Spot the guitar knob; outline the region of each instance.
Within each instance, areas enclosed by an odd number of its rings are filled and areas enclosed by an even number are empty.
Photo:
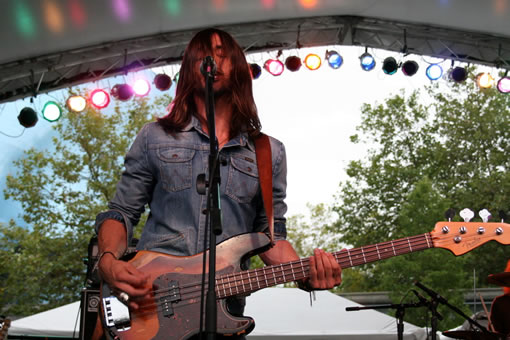
[[[467,233],[467,228],[465,226],[461,226],[459,229],[459,231],[462,235],[463,234]]]
[[[449,227],[447,226],[443,226],[442,229],[442,233],[445,234],[449,233]]]
[[[484,227],[480,227],[477,229],[477,233],[479,234],[483,234],[485,233],[485,229]]]
[[[503,229],[501,227],[497,227],[499,228],[496,228],[496,234],[498,235],[502,235],[503,233]]]
[[[455,244],[456,243],[460,243],[462,239],[460,236],[456,236],[454,239]]]
[[[487,223],[492,216],[490,212],[487,209],[483,209],[479,211],[479,215],[480,217],[484,223]]]
[[[464,208],[459,214],[464,220],[464,222],[470,222],[470,221],[474,216],[474,212],[471,210],[467,208]]]

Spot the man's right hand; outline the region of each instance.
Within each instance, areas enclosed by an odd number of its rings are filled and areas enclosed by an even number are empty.
[[[149,275],[140,271],[130,263],[116,259],[112,253],[105,253],[100,259],[98,266],[100,276],[109,286],[113,294],[117,296],[122,292],[128,294],[129,298],[127,303],[129,307],[136,310],[140,307],[140,303],[142,300],[151,298],[152,294],[152,287]]]

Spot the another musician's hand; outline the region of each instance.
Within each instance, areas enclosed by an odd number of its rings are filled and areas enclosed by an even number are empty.
[[[314,256],[310,257],[310,275],[307,283],[310,288],[314,290],[324,290],[331,289],[338,285],[340,285],[342,281],[341,274],[341,268],[332,254],[320,249],[314,249]]]
[[[99,268],[101,277],[109,286],[112,292],[125,292],[129,297],[128,305],[133,309],[138,309],[140,300],[151,298],[151,287],[150,276],[138,270],[130,263],[123,261],[117,260],[112,256],[104,256],[99,263]]]

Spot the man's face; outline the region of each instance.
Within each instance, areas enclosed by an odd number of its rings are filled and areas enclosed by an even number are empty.
[[[212,56],[216,64],[217,68],[213,84],[213,89],[215,97],[219,97],[231,91],[231,84],[230,79],[232,68],[232,63],[230,57],[225,52],[220,37],[215,33],[211,38],[211,50]],[[199,75],[200,81],[196,84],[201,88],[197,89],[200,92],[204,91],[205,85],[205,80],[203,76],[200,72],[200,67],[203,60],[199,60],[197,63],[196,69]]]

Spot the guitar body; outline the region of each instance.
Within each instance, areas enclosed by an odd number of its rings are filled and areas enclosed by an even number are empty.
[[[142,301],[138,310],[129,311],[130,317],[129,329],[124,330],[105,326],[105,334],[109,337],[117,337],[123,340],[175,340],[188,339],[199,332],[200,328],[201,283],[202,279],[203,253],[192,256],[180,257],[149,251],[139,251],[129,262],[142,272],[148,273],[153,284],[154,297],[149,301]],[[216,262],[217,276],[241,271],[241,262],[269,247],[269,238],[263,233],[251,233],[237,236],[229,239],[219,244],[216,249]],[[254,326],[254,320],[248,317],[237,317],[230,314],[227,309],[225,299],[218,299],[217,306],[217,332],[223,334],[238,334],[250,332]],[[101,300],[112,295],[110,289],[106,283],[101,285]],[[102,303],[101,310],[103,323],[105,319],[105,308]]]

